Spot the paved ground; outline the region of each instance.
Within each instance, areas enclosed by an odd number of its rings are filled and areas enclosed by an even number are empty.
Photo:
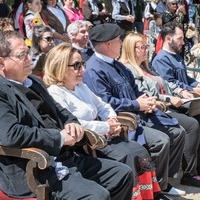
[[[184,186],[179,183],[181,181],[178,179],[170,179],[170,183],[174,186],[175,186],[179,189],[181,189],[186,191],[186,196],[181,197],[177,198],[179,197],[173,197],[174,200],[200,200],[200,188],[187,186]]]

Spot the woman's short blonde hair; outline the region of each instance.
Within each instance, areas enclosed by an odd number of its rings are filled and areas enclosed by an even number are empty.
[[[60,86],[64,85],[64,80],[67,72],[66,67],[68,67],[70,58],[75,52],[79,52],[77,49],[73,48],[70,44],[66,43],[62,43],[52,48],[47,55],[44,68],[44,75],[43,80],[47,86],[54,85],[60,85]]]

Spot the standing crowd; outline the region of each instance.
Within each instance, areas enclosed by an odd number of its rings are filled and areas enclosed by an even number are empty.
[[[0,2],[0,21],[0,123],[1,127],[0,136],[0,146],[23,148],[34,147],[46,151],[50,156],[54,157],[55,165],[39,172],[39,181],[48,185],[50,189],[49,193],[50,199],[128,200],[173,200],[180,196],[185,196],[186,192],[177,188],[170,184],[169,178],[176,178],[181,175],[180,184],[187,186],[200,187],[200,111],[189,115],[190,104],[184,103],[193,101],[196,95],[200,95],[200,83],[188,75],[185,61],[186,49],[190,49],[196,42],[193,32],[198,31],[198,27],[195,27],[198,6],[194,0],[152,0],[147,2],[143,0],[82,0],[78,1],[68,0],[28,0],[20,1],[16,0],[11,9],[4,1]],[[15,199],[31,198],[35,196],[29,188],[25,178],[25,171],[27,163],[25,159],[0,156],[0,192],[9,197]],[[97,158],[85,152],[82,143],[85,139],[84,134],[84,129],[89,129],[102,136],[107,140],[107,146],[96,150]],[[118,112],[127,112],[134,113],[137,118],[137,126],[135,130],[129,130],[126,138],[121,135],[122,128],[117,118]]]

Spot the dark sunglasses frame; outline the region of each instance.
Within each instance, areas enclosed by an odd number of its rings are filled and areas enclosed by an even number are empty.
[[[86,61],[78,61],[73,64],[67,66],[72,67],[75,69],[73,70],[78,70],[79,71],[83,65],[84,69],[86,67],[85,62]]]
[[[54,38],[50,36],[42,38],[42,40],[49,42],[55,41],[54,40]]]

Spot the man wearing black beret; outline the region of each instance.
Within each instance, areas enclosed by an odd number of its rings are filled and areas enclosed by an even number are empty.
[[[150,98],[141,92],[139,92],[135,84],[133,74],[123,64],[115,60],[115,59],[119,57],[122,42],[120,38],[121,34],[121,30],[119,26],[115,24],[108,23],[93,27],[90,32],[89,37],[95,49],[95,53],[93,55],[86,63],[86,68],[83,80],[94,93],[102,98],[105,102],[110,103],[116,112],[124,111],[136,113],[141,119],[140,128],[142,127],[143,132],[135,135],[144,134],[147,142],[146,146],[150,152],[153,160],[155,162],[158,181],[160,182],[160,186],[164,194],[180,196],[186,193],[168,184],[168,176],[173,177],[179,170],[182,157],[185,135],[185,131],[179,126],[177,120],[156,109],[155,111],[155,98]],[[171,199],[166,196],[160,194],[154,199]],[[152,128],[152,124],[156,125],[156,129]],[[140,143],[139,137],[134,139]],[[139,131],[137,128],[136,133]],[[145,123],[145,126],[141,125]]]

